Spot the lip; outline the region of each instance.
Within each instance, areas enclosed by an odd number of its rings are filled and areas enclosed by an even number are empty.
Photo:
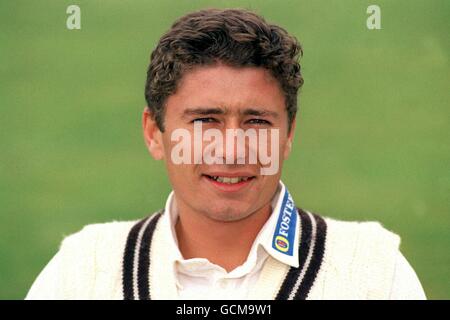
[[[250,185],[256,179],[256,175],[252,174],[248,172],[235,172],[231,173],[227,172],[212,172],[208,173],[202,174],[202,179],[211,184],[214,188],[214,189],[218,190],[222,192],[236,192],[240,191]],[[251,179],[232,184],[228,184],[216,181],[206,176],[212,176],[235,177],[251,177]]]

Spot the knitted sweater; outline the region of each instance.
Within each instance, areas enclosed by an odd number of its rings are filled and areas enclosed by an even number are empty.
[[[299,254],[299,268],[289,266],[269,256],[265,262],[259,278],[250,293],[249,299],[388,299],[394,274],[395,262],[399,249],[400,240],[398,236],[385,229],[378,222],[345,222],[319,216],[298,208]],[[49,264],[64,266],[56,273],[58,278],[53,283],[53,296],[63,299],[177,299],[175,275],[168,271],[167,251],[169,236],[160,223],[163,212],[159,212],[139,221],[116,222],[88,225],[78,232],[65,238],[58,253]],[[38,277],[28,296],[40,296],[35,292],[43,285]]]

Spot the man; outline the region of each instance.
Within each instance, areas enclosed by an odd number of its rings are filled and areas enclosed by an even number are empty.
[[[38,277],[28,294],[27,299],[423,299],[425,295],[416,275],[399,250],[399,237],[374,222],[346,222],[325,218],[296,207],[286,187],[280,180],[283,162],[291,152],[297,107],[297,93],[303,83],[298,60],[303,51],[296,39],[278,26],[267,23],[262,17],[245,10],[225,10],[209,9],[192,13],[180,18],[160,40],[151,57],[145,92],[148,107],[143,111],[143,127],[145,142],[153,158],[164,161],[173,191],[169,196],[164,209],[139,221],[119,222],[91,225],[64,240],[59,251]],[[232,144],[244,136],[244,145]]]

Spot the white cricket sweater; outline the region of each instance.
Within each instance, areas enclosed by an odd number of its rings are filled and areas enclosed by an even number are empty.
[[[276,229],[273,235],[273,249],[270,255],[266,255],[255,280],[251,284],[245,299],[392,299],[393,281],[399,254],[399,237],[375,222],[345,222],[319,216],[295,207],[289,194],[283,184],[278,201],[273,205],[275,217],[271,219],[273,224],[282,220],[284,214],[293,208],[290,224],[294,231],[281,238]],[[172,270],[174,259],[174,240],[166,205],[165,213],[159,212],[139,221],[102,223],[86,226],[79,232],[65,238],[58,252],[36,280],[28,294],[26,299],[180,299],[177,284],[177,273]],[[402,298],[425,298],[420,284],[416,278],[411,280],[417,284],[412,287],[416,291]],[[290,262],[294,257],[299,263]],[[215,296],[204,296],[210,299]]]

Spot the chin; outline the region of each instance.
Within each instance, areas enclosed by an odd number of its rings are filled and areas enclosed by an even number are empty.
[[[227,208],[217,209],[213,209],[207,212],[208,217],[213,220],[223,222],[232,222],[241,220],[247,218],[251,213],[244,209],[240,210],[238,208],[234,207],[225,207]]]

